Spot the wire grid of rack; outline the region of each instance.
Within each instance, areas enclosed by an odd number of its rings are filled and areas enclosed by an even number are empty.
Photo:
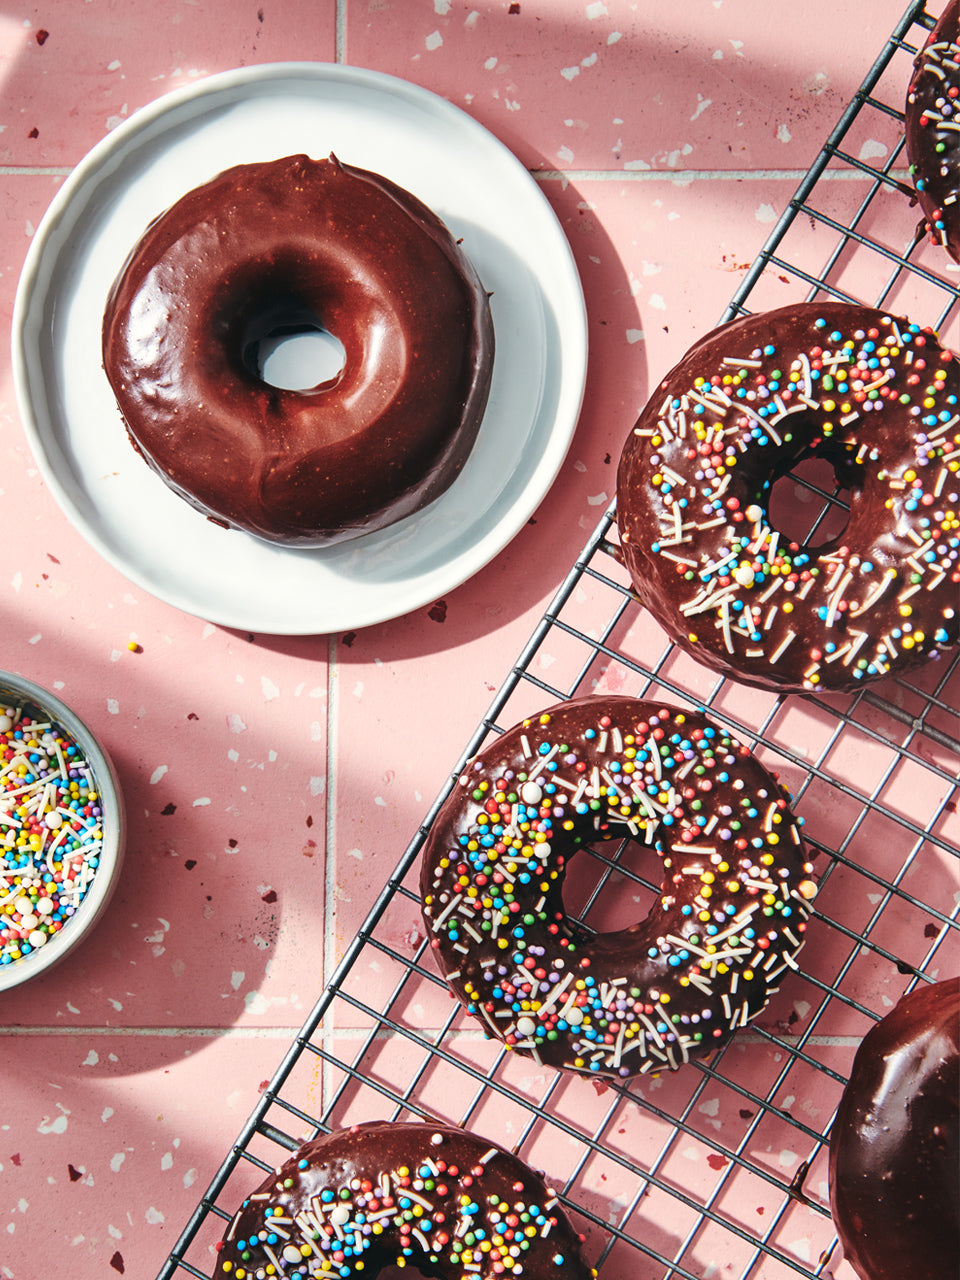
[[[868,1027],[912,986],[960,972],[960,830],[958,816],[960,657],[846,696],[777,697],[719,679],[676,651],[637,605],[617,555],[613,506],[600,522],[528,642],[434,804],[193,1214],[159,1277],[210,1275],[214,1245],[243,1196],[307,1137],[368,1118],[425,1119],[463,1125],[501,1142],[547,1175],[586,1237],[586,1249],[602,1280],[700,1280],[713,1275],[751,1280],[831,1275],[839,1260],[826,1191],[827,1134],[856,1046]],[[462,765],[489,737],[552,702],[603,689],[701,707],[752,747],[788,783],[800,812],[820,883],[800,972],[791,975],[765,1014],[711,1059],[652,1080],[604,1084],[545,1071],[487,1039],[449,997],[419,927],[418,856],[431,820]],[[723,319],[783,303],[785,282],[793,299],[827,296],[875,303],[946,331],[960,321],[960,292],[945,255],[914,234],[918,217],[902,167],[902,101],[911,61],[935,19],[920,0],[906,12],[740,286]],[[566,883],[565,906],[590,929],[615,928],[643,915],[660,885],[656,855],[626,844],[600,847],[578,857]],[[845,515],[844,494],[821,472],[799,469],[789,479],[811,537]],[[885,149],[861,143],[889,138],[882,166],[859,158]]]

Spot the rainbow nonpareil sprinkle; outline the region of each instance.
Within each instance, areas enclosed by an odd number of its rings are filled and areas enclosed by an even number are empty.
[[[61,726],[30,706],[0,706],[0,966],[14,964],[45,945],[68,924],[86,895],[97,872],[103,841],[102,811],[94,773],[77,741]]]

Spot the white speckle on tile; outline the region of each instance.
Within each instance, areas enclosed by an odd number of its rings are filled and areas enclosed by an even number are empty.
[[[712,105],[712,99],[704,97],[698,93],[698,104],[693,114],[689,119],[694,122],[700,114]]]
[[[148,1224],[153,1225],[162,1225],[165,1221],[163,1213],[151,1205],[145,1212],[145,1218]]]
[[[642,273],[644,277],[647,277],[661,273],[664,266],[660,263],[654,263],[644,260],[642,263]]]
[[[119,713],[119,701],[114,698],[107,698],[107,710],[111,715],[115,715]]]
[[[647,162],[641,159],[625,161],[623,165],[624,170],[631,171],[647,171],[651,170],[651,165]]]
[[[867,892],[865,896],[870,904],[875,905],[881,901],[882,895],[878,893],[871,893]]]
[[[706,1100],[700,1105],[698,1109],[701,1113],[714,1118],[718,1115],[720,1106],[719,1097],[715,1097]]]
[[[883,143],[877,140],[869,139],[862,144],[858,158],[862,161],[869,161],[873,159],[883,159],[888,153],[888,147]]]
[[[103,1123],[107,1122],[114,1114],[114,1109],[111,1107],[105,1107],[102,1112],[100,1118]]]
[[[280,689],[269,678],[265,676],[261,678],[261,687],[263,695],[267,701],[277,699],[280,695]]]
[[[165,775],[168,771],[168,767],[165,763],[156,767],[152,773],[149,780],[151,785],[156,785]]]
[[[230,748],[227,753],[227,757],[235,764],[239,759],[239,754],[234,748]]]
[[[208,797],[198,797],[192,801],[193,807],[202,807],[209,806],[212,800]]]
[[[42,633],[37,633],[30,637],[28,643],[34,645],[40,642],[42,638]]]
[[[324,794],[326,787],[326,779],[324,775],[313,775],[309,780],[309,791],[312,796],[316,797]]]
[[[776,213],[772,206],[768,203],[764,202],[759,205],[755,212],[755,217],[758,222],[763,223],[773,223],[776,219]]]
[[[574,470],[582,474],[586,473],[587,467],[585,463],[577,459],[572,465]]]
[[[357,860],[362,860],[364,855],[361,849],[354,847],[347,851],[347,856],[354,858]]]
[[[649,305],[653,308],[660,310],[666,310],[667,306],[662,296],[658,294],[654,294],[650,296]]]
[[[375,796],[374,801],[375,805],[381,807],[386,807],[386,802],[383,797],[379,796]]]
[[[592,2],[587,4],[585,11],[587,19],[592,21],[608,15],[608,10],[603,0],[592,0]]]
[[[467,16],[464,22],[465,27],[474,28],[477,24],[480,16],[477,10],[472,10]]]
[[[245,971],[233,971],[231,975],[230,984],[234,991],[239,990],[245,978]]]
[[[352,691],[354,697],[358,699],[362,697],[364,692],[364,686],[363,682],[358,680],[355,684]]]
[[[512,111],[519,111],[521,107],[520,101],[504,98],[504,105],[507,110]]]
[[[802,87],[808,93],[814,96],[821,96],[830,86],[829,78],[826,71],[820,70],[809,77],[804,81]]]
[[[589,68],[596,64],[598,60],[598,54],[594,52],[583,59],[582,58],[580,66],[584,68]]]
[[[804,1000],[794,1000],[794,1008],[800,1019],[806,1018],[810,1011],[811,1007],[810,1003]]]
[[[719,49],[714,51],[712,56],[713,60],[722,60],[724,56],[723,51]]]
[[[114,71],[120,68],[122,62],[118,59],[114,59],[108,64],[106,69],[109,71]]]
[[[599,506],[606,505],[609,501],[609,497],[607,493],[603,491],[595,495],[588,495],[587,500],[589,506]]]
[[[607,45],[613,45],[619,42],[622,37],[622,33],[618,31],[614,31],[608,34],[607,41]]]
[[[246,1012],[250,1014],[260,1015],[268,1011],[269,1005],[265,997],[258,991],[251,991],[246,994],[244,998],[244,1004]]]
[[[580,66],[570,66],[570,67],[562,68],[560,74],[569,81],[571,81],[580,75]]]
[[[45,1116],[38,1126],[38,1132],[42,1134],[51,1134],[49,1133],[61,1134],[65,1132],[68,1124],[69,1111],[58,1104],[60,1107],[61,1114],[51,1119]]]
[[[786,144],[792,140],[792,135],[787,125],[781,123],[778,127],[776,136],[779,141]]]
[[[778,1158],[778,1163],[780,1167],[786,1169],[791,1168],[796,1164],[798,1157],[796,1153],[787,1149],[782,1149]]]
[[[568,147],[564,146],[559,148],[556,154],[561,163],[569,165],[574,161],[574,152]]]
[[[434,7],[435,13],[439,16],[445,16],[449,13],[451,5],[450,0],[434,0]]]
[[[108,998],[108,1002],[111,1006],[116,1012],[122,1011],[123,1007],[122,1003],[114,998]]]
[[[28,238],[32,237],[35,232],[35,226],[28,218],[25,222],[25,233]]]
[[[626,340],[628,344],[632,345],[644,340],[644,331],[641,329],[636,329],[630,328],[626,330]]]
[[[310,740],[314,742],[319,742],[323,740],[324,736],[324,726],[322,722],[316,720],[311,722],[310,731]]]
[[[435,31],[426,37],[425,46],[428,51],[433,51],[443,45],[443,39],[440,31]]]
[[[171,970],[175,978],[179,979],[183,977],[186,971],[186,963],[182,958],[172,961]],[[212,910],[207,903],[204,908],[204,918],[209,918],[212,914]]]
[[[108,1224],[107,1229],[108,1234],[114,1239],[119,1240],[123,1238],[122,1233],[120,1230],[111,1224]]]
[[[811,1260],[810,1241],[806,1238],[802,1238],[791,1242],[786,1246],[788,1251],[801,1261],[807,1262]]]
[[[195,1168],[189,1168],[183,1176],[183,1184],[185,1188],[189,1188],[196,1182],[198,1175],[198,1170]]]
[[[22,585],[22,573],[18,571],[14,573],[14,574],[11,580],[11,586],[15,592],[19,592]]]
[[[173,1158],[172,1153],[166,1153],[161,1157],[160,1166],[162,1171],[168,1171],[173,1165]]]
[[[246,724],[238,713],[230,713],[227,718],[227,723],[230,733],[239,734],[246,730]]]
[[[498,58],[495,56],[491,56],[485,60],[484,65],[485,70],[492,70],[498,65]]]
[[[729,42],[736,54],[740,57],[744,56],[742,52],[744,42],[740,40],[730,39]]]
[[[216,628],[211,624],[205,623],[201,630],[201,639],[207,639],[216,632]]]

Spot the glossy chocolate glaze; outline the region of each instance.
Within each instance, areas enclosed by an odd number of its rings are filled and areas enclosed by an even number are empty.
[[[450,485],[466,462],[480,425],[489,389],[494,341],[488,298],[472,266],[439,218],[414,197],[383,177],[341,163],[298,155],[271,162],[234,167],[189,193],[151,225],[123,268],[108,298],[103,325],[104,366],[134,445],[173,490],[215,521],[285,545],[307,547],[334,543],[384,527],[430,503]],[[345,348],[345,366],[335,378],[308,391],[281,390],[264,383],[250,367],[250,348],[277,319],[313,315]]]
[[[417,1268],[417,1274],[442,1280],[492,1280],[496,1276],[541,1280],[558,1275],[563,1280],[591,1280],[596,1274],[583,1257],[580,1242],[553,1191],[519,1159],[502,1148],[464,1130],[431,1124],[372,1122],[322,1136],[304,1146],[247,1199],[233,1219],[219,1249],[215,1276],[227,1280],[256,1280],[271,1275],[288,1279],[323,1276],[376,1278],[381,1268],[395,1263]]]
[[[439,965],[451,989],[488,1034],[535,1061],[580,1074],[621,1078],[673,1068],[714,1051],[763,1009],[802,947],[814,882],[787,793],[749,751],[703,715],[612,694],[558,704],[502,734],[467,765],[431,827],[423,852],[420,884],[424,918]],[[579,847],[606,839],[631,839],[656,847],[664,863],[663,887],[647,918],[619,931],[592,936],[564,914],[562,894],[566,863]]]
[[[956,261],[960,261],[960,0],[951,0],[916,59],[908,90],[905,117],[906,151],[918,198],[926,219],[926,228],[931,240],[943,246]]]
[[[845,303],[815,302],[741,318],[701,338],[659,385],[625,444],[619,466],[617,496],[621,549],[638,597],[676,642],[707,666],[750,684],[785,691],[844,690],[917,664],[958,641],[958,476],[956,454],[960,435],[960,361],[930,334],[904,319]],[[773,483],[810,455],[828,458],[850,496],[849,521],[838,538],[816,548],[788,541],[771,524],[768,508]]]
[[[960,1274],[960,978],[916,988],[867,1034],[859,1047],[831,1132],[829,1174],[831,1209],[845,1256],[862,1280],[940,1280]]]

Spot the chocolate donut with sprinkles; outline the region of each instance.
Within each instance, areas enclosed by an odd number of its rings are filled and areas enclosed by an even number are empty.
[[[457,1128],[415,1123],[372,1122],[327,1134],[307,1143],[244,1201],[219,1246],[215,1277],[221,1280],[312,1279],[316,1277],[375,1277],[387,1266],[412,1266],[419,1275],[444,1280],[492,1280],[496,1277],[522,1277],[533,1280],[559,1275],[564,1280],[591,1280],[597,1275],[582,1256],[582,1238],[574,1231],[554,1192],[520,1159],[494,1143]]]
[[[438,813],[425,842],[420,883],[424,918],[440,968],[453,992],[489,1035],[536,1062],[583,1075],[622,1078],[669,1069],[710,1054],[764,1009],[784,974],[795,968],[816,886],[788,795],[751,752],[703,714],[611,694],[557,704],[504,733],[468,763]],[[663,885],[648,916],[620,931],[592,935],[565,913],[562,892],[567,861],[582,846],[609,839],[631,839],[656,848],[663,862]]]
[[[960,571],[960,361],[927,329],[879,310],[825,300],[743,317],[715,330],[693,346],[661,383],[625,443],[618,470],[617,501],[621,552],[639,599],[677,643],[710,668],[750,684],[781,691],[847,690],[938,656],[957,642]],[[768,510],[774,483],[810,456],[828,460],[850,497],[847,523],[840,535],[820,545],[792,540],[775,528]]]
[[[905,139],[907,156],[918,199],[925,216],[927,231],[932,242],[942,245],[956,261],[960,261],[960,0],[951,0],[917,57],[908,89],[905,113]]]

